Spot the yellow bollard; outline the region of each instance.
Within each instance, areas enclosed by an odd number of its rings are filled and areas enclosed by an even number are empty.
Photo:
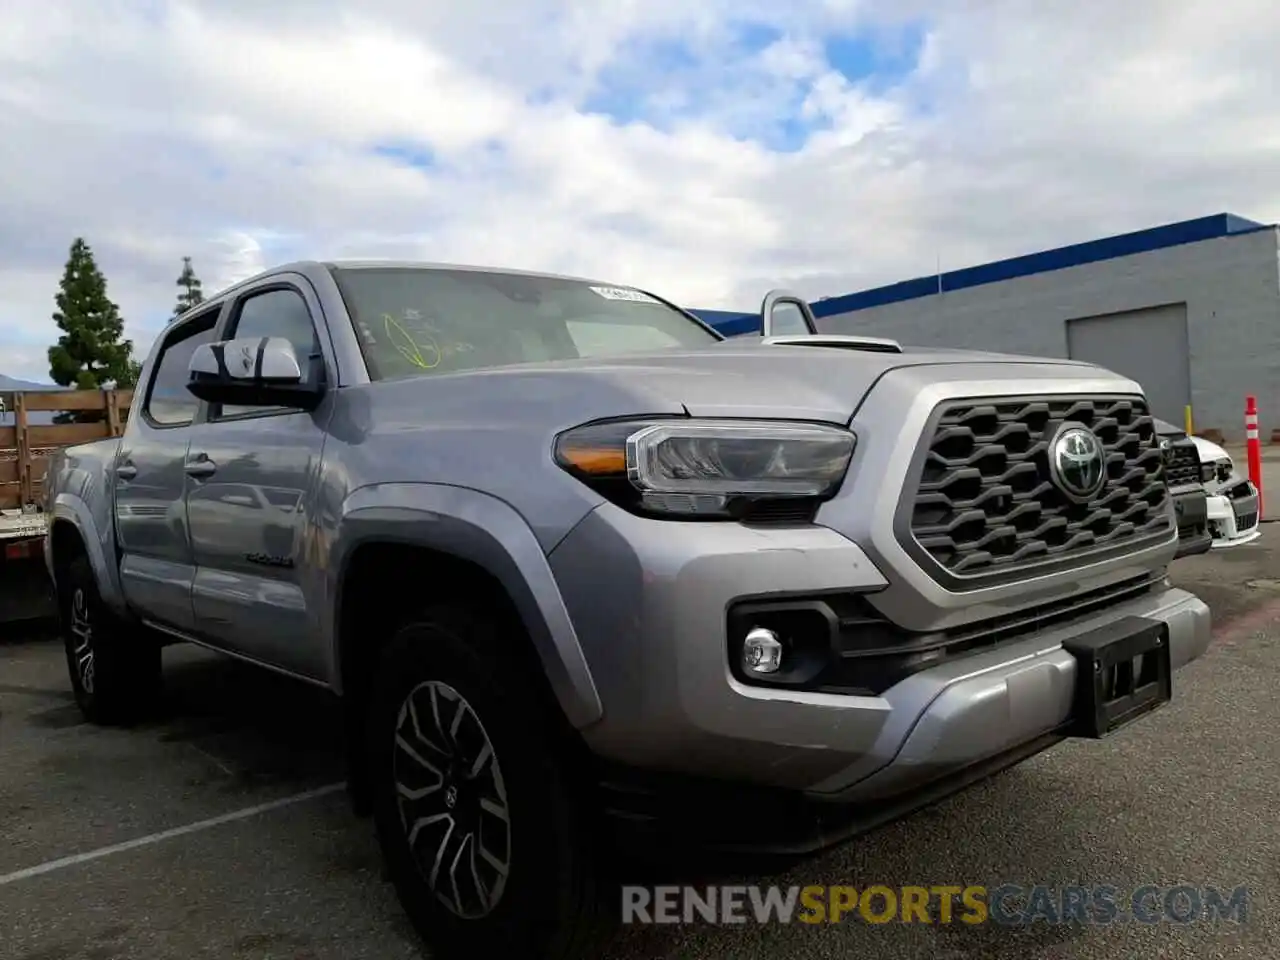
[[[1189,436],[1194,435],[1193,424],[1192,409],[1191,405],[1186,405],[1184,409],[1185,432]]]

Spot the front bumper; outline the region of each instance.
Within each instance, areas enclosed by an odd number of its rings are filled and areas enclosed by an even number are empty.
[[[1242,480],[1206,498],[1206,504],[1213,549],[1224,549],[1240,546],[1255,541],[1261,536],[1258,491],[1250,481]]]
[[[1187,591],[1171,587],[1139,599],[1122,603],[1027,640],[956,661],[948,675],[933,677],[933,671],[912,677],[891,694],[903,706],[894,713],[902,718],[888,727],[872,756],[890,759],[872,771],[873,761],[859,761],[809,791],[826,799],[850,800],[892,796],[972,764],[978,763],[1041,737],[1063,731],[1072,720],[1077,677],[1076,660],[1062,645],[1089,631],[1130,616],[1160,621],[1167,625],[1172,666],[1175,671],[1206,652],[1210,642],[1211,622],[1209,607]],[[909,705],[927,701],[927,705],[913,716]],[[904,690],[915,681],[920,685],[917,691]]]
[[[582,733],[596,756],[625,768],[680,774],[804,793],[817,800],[845,803],[873,801],[915,791],[1057,737],[1072,718],[1076,667],[1063,642],[1125,617],[1145,617],[1166,623],[1174,670],[1203,654],[1210,642],[1210,611],[1197,597],[1158,581],[1145,593],[915,672],[876,695],[845,695],[753,686],[737,680],[729,666],[726,612],[735,598],[877,590],[886,582],[856,544],[825,527],[750,528],[734,524],[687,524],[645,520],[606,504],[587,518],[550,556],[605,707],[605,718]]]

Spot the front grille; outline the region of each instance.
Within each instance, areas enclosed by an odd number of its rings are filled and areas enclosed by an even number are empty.
[[[1258,514],[1255,512],[1240,515],[1237,519],[1237,530],[1240,532],[1250,530],[1258,524]]]
[[[945,403],[934,412],[926,443],[908,485],[902,512],[904,546],[938,579],[960,585],[1010,576],[1030,566],[1065,566],[1138,547],[1172,534],[1172,513],[1152,417],[1142,398],[1114,396],[1052,396],[1048,397],[969,399]],[[1106,479],[1101,491],[1088,503],[1073,503],[1052,480],[1048,462],[1048,446],[1058,428],[1068,420],[1091,428],[1104,448]]]
[[[1200,485],[1202,481],[1200,458],[1195,443],[1189,439],[1179,439],[1168,442],[1164,449],[1164,466],[1167,485],[1175,489],[1183,486]]]

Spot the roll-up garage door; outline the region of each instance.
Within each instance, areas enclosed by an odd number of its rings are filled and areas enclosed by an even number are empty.
[[[1156,417],[1180,425],[1191,396],[1189,349],[1186,303],[1181,303],[1113,314],[1067,320],[1068,353],[1071,358],[1094,363],[1140,382]]]

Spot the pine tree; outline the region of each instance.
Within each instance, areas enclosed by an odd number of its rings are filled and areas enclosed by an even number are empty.
[[[136,387],[141,374],[142,362],[131,356],[124,379],[118,382],[117,386],[122,389],[132,389]]]
[[[55,298],[57,310],[51,315],[63,334],[55,345],[49,348],[50,376],[58,385],[80,389],[99,389],[112,385],[123,388],[132,387],[137,379],[137,365],[132,358],[133,343],[123,337],[124,324],[117,305],[108,298],[106,280],[97,266],[91,249],[81,237],[72,243],[59,291]],[[74,417],[64,416],[55,419],[80,421],[100,418],[101,413],[86,411]]]
[[[176,283],[182,290],[177,299],[173,314],[174,319],[204,301],[201,282],[196,275],[191,264],[191,257],[183,256],[183,268]]]

